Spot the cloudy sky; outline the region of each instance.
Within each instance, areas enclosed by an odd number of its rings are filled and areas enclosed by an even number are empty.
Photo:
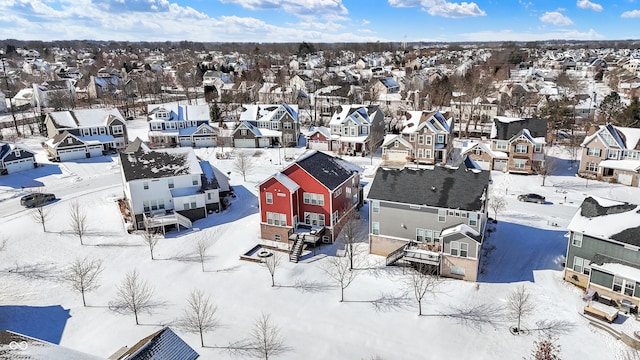
[[[451,41],[483,41],[568,39],[591,40],[640,39],[640,0],[483,0],[458,2],[443,0],[0,0],[0,37],[27,40],[66,40],[73,39],[143,41],[188,40],[192,41],[285,42]]]

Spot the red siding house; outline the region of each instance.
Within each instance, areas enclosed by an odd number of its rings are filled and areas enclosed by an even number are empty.
[[[337,237],[347,216],[361,205],[362,197],[359,176],[360,168],[340,158],[321,152],[310,150],[283,170],[271,176],[259,184],[261,223],[261,237],[268,240],[298,243],[332,242]]]

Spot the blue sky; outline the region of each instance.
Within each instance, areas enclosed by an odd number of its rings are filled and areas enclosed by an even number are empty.
[[[439,0],[0,0],[0,38],[11,38],[25,40],[67,40],[74,39],[140,41],[176,41],[183,40],[213,42],[302,42],[437,41],[526,41],[556,39],[597,40],[640,39],[640,0],[559,0],[555,1],[497,0],[457,1]]]

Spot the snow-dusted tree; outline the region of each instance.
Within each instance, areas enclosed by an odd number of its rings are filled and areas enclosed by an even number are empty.
[[[148,246],[150,251],[151,259],[154,260],[154,256],[153,252],[155,247],[159,241],[159,235],[156,229],[152,227],[149,221],[145,219],[145,228],[142,232],[141,235],[144,243]]]
[[[536,166],[534,170],[536,171],[538,175],[542,177],[542,185],[540,186],[545,186],[546,178],[554,172],[556,171],[557,166],[557,162],[555,157],[550,156],[546,151],[544,155],[543,161]]]
[[[256,321],[250,335],[251,335],[250,346],[253,357],[260,358],[267,360],[287,352],[291,350],[285,343],[278,326],[272,323],[269,315],[263,313]]]
[[[150,311],[153,306],[152,300],[154,293],[153,287],[147,282],[140,278],[136,269],[126,274],[125,278],[118,288],[116,299],[109,305],[115,310],[134,314],[136,325],[139,325],[138,314],[142,311]]]
[[[73,289],[81,293],[82,296],[83,306],[86,306],[85,293],[95,290],[99,287],[98,278],[103,269],[101,260],[95,259],[90,259],[86,257],[81,259],[77,258],[70,264],[64,276],[65,280],[67,280],[72,288]]]
[[[555,343],[555,339],[550,336],[547,336],[534,342],[534,348],[531,359],[534,360],[560,360],[560,354],[561,346]]]
[[[496,221],[497,219],[498,213],[506,209],[506,201],[503,197],[498,195],[494,193],[489,199],[489,206],[494,213],[494,217]]]
[[[513,329],[515,334],[521,332],[521,319],[533,313],[535,306],[530,294],[526,288],[524,284],[523,284],[512,291],[507,300],[507,305],[509,314],[513,320],[517,320],[517,326]]]
[[[44,232],[46,232],[46,224],[50,218],[50,214],[49,209],[43,206],[39,205],[38,205],[32,210],[31,215],[33,221],[41,225],[43,229]]]
[[[81,245],[83,245],[83,237],[87,232],[88,227],[87,224],[87,217],[86,213],[77,200],[73,200],[69,205],[69,209],[70,223],[72,228],[72,232],[79,237]]]
[[[327,274],[331,278],[336,281],[341,289],[341,297],[340,302],[344,302],[344,291],[353,281],[357,277],[357,272],[350,269],[350,263],[348,258],[346,257],[333,256],[328,258],[323,269]]]
[[[252,158],[246,153],[239,150],[236,155],[235,159],[233,163],[233,169],[243,176],[243,180],[246,181],[246,176],[251,173],[254,169],[255,165]]]
[[[201,236],[198,240],[195,246],[199,261],[200,261],[202,270],[203,272],[205,271],[204,264],[206,257],[206,252],[209,246],[204,236]]]
[[[275,286],[275,278],[274,278],[276,270],[281,266],[283,262],[283,258],[280,253],[276,252],[274,252],[269,256],[265,258],[264,259],[264,264],[270,274],[272,283],[271,287]]]
[[[384,134],[382,131],[374,129],[369,135],[369,139],[365,144],[365,149],[370,159],[371,166],[373,164],[373,158],[376,152],[382,144],[384,138]]]
[[[214,330],[219,327],[219,322],[216,316],[217,311],[217,307],[212,301],[210,297],[205,295],[201,290],[193,290],[187,299],[187,305],[183,310],[183,316],[179,323],[179,324],[185,331],[193,333],[199,333],[202,347],[204,347],[203,334]]]
[[[419,311],[417,315],[422,316],[422,301],[426,294],[434,291],[440,286],[442,282],[441,278],[437,274],[437,270],[435,267],[420,263],[417,263],[415,268],[409,272],[404,280],[404,284],[408,292],[412,292],[417,303]]]

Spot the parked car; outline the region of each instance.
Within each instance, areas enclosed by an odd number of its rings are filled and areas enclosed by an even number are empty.
[[[41,206],[56,199],[55,195],[51,193],[31,193],[33,194],[26,195],[21,198],[20,203],[24,206],[28,208],[37,207]]]
[[[518,196],[518,200],[521,201],[526,202],[530,202],[542,204],[545,203],[545,197],[537,194],[531,193],[527,193],[529,194],[522,194]]]

